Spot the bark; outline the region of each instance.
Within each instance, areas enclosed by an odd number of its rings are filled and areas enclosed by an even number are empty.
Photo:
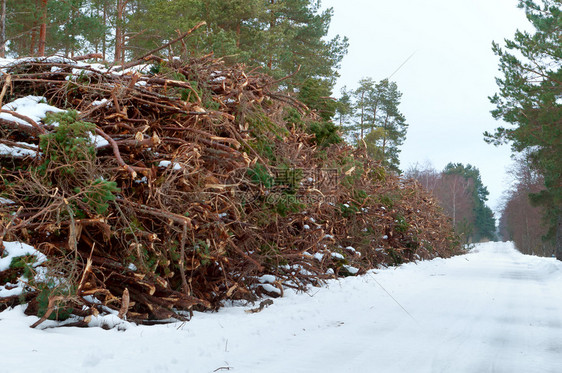
[[[41,0],[41,5],[42,9],[41,10],[42,12],[40,30],[39,35],[39,39],[38,56],[44,56],[45,54],[46,39],[47,27],[47,0]]]
[[[114,61],[116,62],[120,61],[123,65],[124,53],[124,39],[122,23],[123,23],[123,14],[124,8],[127,2],[123,0],[117,0],[117,18],[115,34],[115,50]]]
[[[0,9],[0,56],[1,58],[5,58],[5,53],[6,35],[5,31],[6,27],[5,28],[6,14],[6,0],[1,0]]]
[[[562,260],[562,213],[558,213],[558,225],[556,228],[556,259],[561,260]]]
[[[364,107],[365,109],[364,97],[365,93],[363,92],[362,91],[361,102],[361,108],[360,129],[360,137],[361,141],[363,141],[364,135]]]
[[[387,113],[384,124],[383,129],[384,129],[383,136],[382,155],[383,159],[382,157],[383,163],[386,159],[386,151],[387,135],[387,131],[389,116],[389,114]]]
[[[106,49],[107,51],[106,44],[106,37],[105,32],[102,39],[102,53],[103,57],[102,57],[105,62],[106,59]],[[107,6],[105,2],[103,5],[103,16],[104,24],[107,24],[108,21],[107,16]]]
[[[371,130],[373,130],[376,126],[376,122],[378,106],[379,103],[378,100],[375,103],[375,105],[373,111],[373,121]]]

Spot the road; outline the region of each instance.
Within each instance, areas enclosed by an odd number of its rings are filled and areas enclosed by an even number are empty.
[[[126,331],[66,328],[35,330],[27,328],[36,319],[22,316],[20,308],[0,313],[0,372],[193,372],[331,372],[385,372],[552,373],[562,372],[562,264],[553,259],[525,256],[516,251],[510,243],[488,243],[479,245],[468,255],[410,264],[331,282],[328,288],[313,289],[307,294],[289,294],[259,313],[250,314],[243,312],[250,307],[232,306],[213,314],[197,314],[190,323],[151,327],[130,326]]]

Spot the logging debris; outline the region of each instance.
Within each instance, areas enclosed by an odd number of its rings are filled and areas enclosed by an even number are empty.
[[[229,300],[254,301],[263,296],[278,297],[288,288],[303,291],[330,278],[360,274],[372,268],[455,254],[458,246],[449,222],[430,195],[414,182],[390,173],[363,152],[344,144],[320,147],[308,129],[316,116],[289,94],[277,90],[273,78],[240,65],[230,66],[209,56],[185,61],[148,58],[121,71],[99,64],[59,57],[1,60],[0,131],[0,257],[12,254],[6,244],[24,241],[37,251],[12,259],[9,268],[0,269],[0,289],[23,288],[20,295],[0,296],[0,310],[24,302],[28,304],[26,312],[43,318],[76,319],[74,325],[86,325],[92,317],[108,312],[138,323],[189,318],[191,310],[216,310]],[[33,104],[39,113],[25,115],[21,107]],[[39,253],[47,259],[37,264]]]

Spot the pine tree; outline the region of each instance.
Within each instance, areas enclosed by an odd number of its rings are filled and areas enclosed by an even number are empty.
[[[532,166],[544,176],[545,191],[530,196],[535,203],[546,207],[547,215],[550,220],[550,237],[556,240],[557,258],[562,261],[562,100],[562,28],[562,12],[560,0],[544,0],[540,1],[526,0],[520,2],[519,6],[525,9],[528,19],[535,28],[535,33],[517,31],[513,40],[506,40],[505,49],[494,43],[493,50],[500,58],[500,68],[504,76],[496,80],[501,91],[490,99],[497,107],[492,113],[496,119],[502,119],[512,126],[497,128],[494,134],[484,133],[488,142],[498,144],[510,142],[514,152],[528,151]]]
[[[368,128],[372,126],[374,122],[369,118],[370,108],[370,102],[369,98],[372,97],[372,91],[374,90],[375,82],[370,78],[364,78],[359,81],[358,86],[352,93],[355,103],[352,107],[354,120],[353,124],[347,126],[347,131],[355,137],[359,146],[362,143]]]
[[[207,23],[206,32],[191,38],[187,43],[187,49],[193,53],[200,54],[212,53],[229,61],[243,62],[253,66],[259,66],[278,79],[299,71],[292,79],[284,82],[286,88],[292,91],[297,90],[309,78],[327,79],[333,85],[341,61],[347,50],[348,44],[347,39],[337,36],[331,39],[326,38],[332,15],[332,9],[321,11],[319,0],[233,0],[229,1],[217,0],[144,0],[128,19],[127,24],[132,33],[141,32],[130,44],[132,48],[132,54],[141,53],[177,36],[177,30],[183,31],[202,21]],[[181,45],[175,45],[175,53],[180,53]]]
[[[386,79],[376,83],[370,77],[359,80],[358,88],[352,92],[355,103],[353,110],[354,123],[345,126],[348,133],[354,135],[358,146],[365,146],[370,156],[381,161],[386,167],[399,172],[399,146],[404,143],[408,125],[405,118],[399,110],[400,101],[402,94],[398,91],[397,84]]]
[[[348,88],[344,86],[340,91],[341,95],[336,104],[336,119],[340,127],[343,127],[348,122],[349,118],[352,114],[353,110],[352,109],[352,101],[351,92],[346,89]]]
[[[386,166],[399,172],[399,155],[400,151],[399,147],[403,144],[406,136],[408,125],[405,118],[398,108],[402,95],[399,91],[395,82],[390,82],[386,79],[377,84],[377,92],[381,92],[380,97],[376,97],[375,104],[378,104],[374,113],[376,126],[381,130],[382,137],[379,139],[378,144],[381,150],[381,159]],[[375,116],[380,113],[378,118]]]
[[[62,53],[70,55],[89,51],[101,41],[108,29],[104,24],[104,20],[96,10],[95,5],[105,0],[90,1],[82,0],[48,1],[21,0],[17,2],[8,2],[6,12],[6,38],[8,42],[8,52],[13,55],[40,55]]]
[[[333,120],[337,107],[337,103],[331,96],[331,84],[329,80],[313,78],[308,78],[302,85],[299,90],[297,97],[302,102],[313,112],[317,115],[317,120],[313,122],[309,125],[308,131],[316,136],[316,141],[319,145],[326,146],[335,143],[341,142],[342,140],[339,134],[339,128],[334,124]]]

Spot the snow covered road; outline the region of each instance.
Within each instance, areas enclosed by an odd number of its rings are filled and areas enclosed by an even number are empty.
[[[244,313],[249,307],[227,307],[216,314],[199,314],[189,323],[150,327],[130,326],[124,333],[116,330],[62,328],[38,330],[28,328],[37,318],[22,316],[21,307],[0,313],[0,372],[222,372],[430,372],[495,372],[524,373],[562,372],[562,263],[553,259],[525,256],[514,250],[510,243],[479,244],[470,254],[453,258],[414,263],[365,275],[331,282],[329,288],[312,289],[309,294],[289,294],[258,314]]]

